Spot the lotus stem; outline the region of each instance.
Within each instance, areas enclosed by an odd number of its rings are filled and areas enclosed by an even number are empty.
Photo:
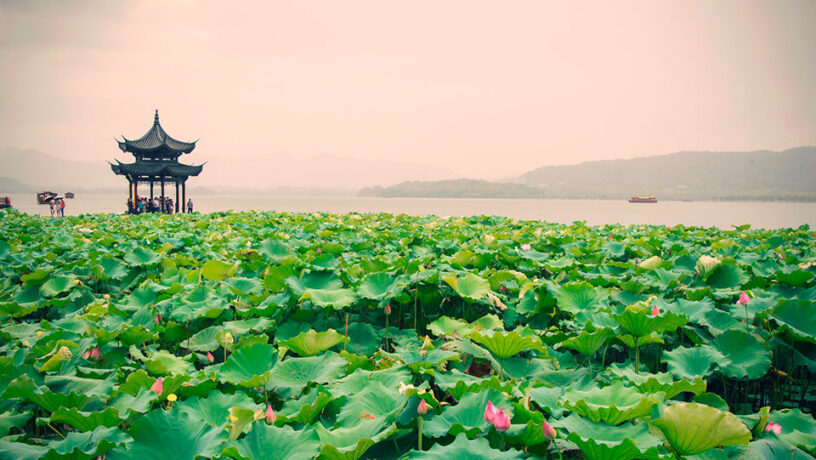
[[[49,423],[47,423],[47,426],[53,430],[56,433],[64,440],[66,439],[58,430]]]
[[[635,354],[636,360],[636,366],[635,370],[636,374],[639,374],[639,366],[640,362],[638,337],[635,337],[634,340],[636,352]]]
[[[422,451],[423,428],[423,417],[420,415],[418,419],[418,451]]]
[[[348,331],[349,317],[349,313],[347,312],[345,316],[345,332],[344,334],[345,338],[348,338]],[[346,351],[346,346],[347,340],[343,345],[343,350]]]
[[[414,325],[413,323],[414,330],[418,332],[417,325],[417,308],[418,288],[418,284],[414,291]]]

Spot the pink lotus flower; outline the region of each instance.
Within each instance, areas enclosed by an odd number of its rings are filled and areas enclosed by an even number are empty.
[[[90,356],[89,354],[90,359],[92,359],[97,360],[101,358],[101,353],[97,345],[90,352]]]
[[[496,415],[499,409],[495,406],[489,401],[488,401],[484,412],[484,416],[485,420],[489,423],[493,423]]]
[[[544,436],[548,439],[553,439],[556,437],[557,433],[555,429],[545,420],[543,420],[542,423],[542,432]]]
[[[157,314],[154,318],[154,323],[158,325],[161,320],[161,318],[160,314]]]
[[[386,315],[390,315],[392,311],[390,304],[387,304],[384,310]]]
[[[427,413],[429,407],[425,400],[423,399],[422,398],[417,408],[417,412],[419,415],[423,415]]]
[[[207,361],[211,363],[214,362],[214,356],[208,350],[206,357]]]
[[[87,359],[89,359],[91,351],[90,350],[86,350],[82,355],[82,358]]]
[[[520,246],[523,251],[529,251],[531,249],[531,245],[529,243],[525,243]]]
[[[656,304],[652,306],[651,312],[651,316],[654,317],[659,315],[659,309],[657,305]]]
[[[767,432],[772,432],[778,435],[779,434],[781,433],[781,425],[771,422],[766,425],[765,430]]]
[[[502,284],[499,288],[501,292],[506,292],[507,290],[508,289],[504,286]]]
[[[268,404],[265,412],[266,420],[269,424],[274,422],[276,418],[276,414],[275,413],[271,407],[272,406]]]
[[[493,420],[493,424],[497,431],[504,432],[508,430],[510,426],[510,420],[506,413],[502,409],[498,409]]]
[[[316,248],[318,249],[316,251],[319,256],[322,252],[320,248]]]
[[[152,391],[158,395],[161,395],[163,392],[163,388],[162,379],[160,376],[153,384],[150,389]]]
[[[735,303],[738,305],[747,305],[750,301],[751,300],[749,296],[743,291],[741,291],[740,293],[739,300]]]
[[[610,242],[611,240],[612,242],[613,238],[612,233],[611,235],[610,233],[608,238]]]

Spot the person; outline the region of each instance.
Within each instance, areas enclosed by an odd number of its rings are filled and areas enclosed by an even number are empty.
[[[127,214],[134,214],[134,208],[132,199],[129,198],[127,201]]]
[[[59,208],[60,206],[60,216],[63,217],[64,217],[65,202],[64,199],[60,199]]]
[[[187,211],[188,213],[192,213],[193,211],[193,203],[191,199],[192,198],[189,198],[187,204]]]
[[[55,201],[57,200],[50,200],[49,204],[51,217],[55,217]]]

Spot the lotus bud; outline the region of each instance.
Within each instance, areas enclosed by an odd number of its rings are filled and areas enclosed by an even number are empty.
[[[320,248],[316,248],[318,249],[316,251],[319,256],[322,252]]]
[[[781,425],[771,422],[770,422],[766,425],[765,430],[767,432],[772,432],[778,435],[779,434],[781,433]]]
[[[502,409],[498,409],[493,420],[493,424],[497,431],[504,432],[508,430],[510,426],[510,420],[506,413]]]
[[[386,315],[390,315],[392,311],[390,304],[387,304],[384,310]]]
[[[421,399],[419,404],[417,408],[417,412],[419,415],[423,415],[427,413],[428,409],[428,405],[424,399]]]
[[[608,241],[613,241],[613,236],[610,232],[608,239],[610,240]]]
[[[531,249],[531,245],[529,243],[525,243],[520,246],[523,251],[528,251]]]
[[[271,406],[271,405],[267,404],[265,415],[267,423],[272,423],[276,420],[276,415]]]
[[[656,304],[652,306],[651,312],[651,316],[654,317],[659,315],[659,309],[657,305]]]
[[[153,384],[150,389],[152,391],[158,395],[161,395],[163,392],[163,388],[162,379],[160,376]]]
[[[544,436],[548,439],[553,439],[556,437],[557,433],[555,429],[545,420],[543,420],[542,423],[542,432]]]
[[[91,350],[87,350],[82,354],[82,358],[87,359],[89,359],[90,358]]]
[[[214,362],[214,357],[211,352],[208,351],[206,357],[207,361],[211,363]]]
[[[747,305],[750,301],[751,300],[749,296],[743,291],[741,291],[740,293],[739,300],[735,303],[738,305]]]
[[[90,351],[90,358],[96,360],[100,359],[101,355],[101,353],[97,345]]]
[[[157,326],[160,323],[161,319],[161,315],[159,314],[158,314],[154,317],[154,321]]]
[[[484,416],[485,420],[489,423],[493,423],[495,417],[498,410],[498,408],[491,403],[493,402],[488,401],[484,412]]]

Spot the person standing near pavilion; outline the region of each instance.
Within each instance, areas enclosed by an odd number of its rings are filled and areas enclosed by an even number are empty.
[[[189,198],[187,204],[187,211],[188,213],[192,213],[193,211],[193,203],[191,199],[192,198]]]
[[[60,199],[59,202],[60,217],[64,217],[65,202],[64,199]]]
[[[55,217],[55,200],[51,199],[49,204],[50,208],[51,217]]]

